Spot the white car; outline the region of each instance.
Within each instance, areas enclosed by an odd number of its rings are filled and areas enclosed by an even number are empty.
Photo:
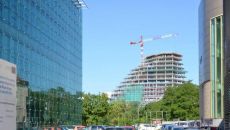
[[[177,125],[181,127],[187,128],[188,126],[189,128],[189,122],[185,121],[179,121]]]
[[[149,124],[140,124],[138,128],[138,130],[156,130],[156,126]]]

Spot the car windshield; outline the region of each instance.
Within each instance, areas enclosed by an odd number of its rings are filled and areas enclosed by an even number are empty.
[[[184,122],[182,122],[178,124],[182,125],[188,125],[188,124]]]

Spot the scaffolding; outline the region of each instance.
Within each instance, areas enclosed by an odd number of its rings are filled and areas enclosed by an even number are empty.
[[[146,104],[150,102],[152,102],[159,101],[163,96],[165,91],[168,86],[176,86],[180,84],[184,83],[185,75],[186,72],[183,67],[182,60],[182,55],[175,53],[163,53],[156,55],[152,55],[145,57],[144,62],[140,64],[137,68],[133,69],[124,80],[125,81],[122,81],[120,86],[119,86],[113,91],[112,96],[112,100],[122,99],[126,101],[137,101],[141,100],[142,103]]]
[[[142,101],[143,93],[143,85],[133,84],[135,85],[129,85],[125,87],[123,93],[120,98],[120,99],[130,102],[140,102]]]

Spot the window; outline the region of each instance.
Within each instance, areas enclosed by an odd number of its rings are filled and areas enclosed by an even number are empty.
[[[222,16],[219,16],[212,19],[211,20],[211,24],[210,41],[211,39],[210,48],[210,52],[211,50],[210,57],[211,55],[210,62],[211,66],[210,68],[211,78],[212,96],[212,115],[215,119],[216,118],[222,117],[223,113],[222,111],[223,103],[222,90],[223,92],[223,44],[222,46],[223,42],[222,34],[223,30],[222,26],[223,22]]]

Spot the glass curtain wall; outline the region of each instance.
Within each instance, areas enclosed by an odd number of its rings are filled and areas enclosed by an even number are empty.
[[[18,101],[21,110],[18,109],[19,114],[17,120],[17,125],[18,129],[39,127],[40,128],[71,124],[81,124],[81,110],[82,110],[80,97],[82,88],[82,10],[74,5],[73,0],[0,0],[0,58],[8,61],[17,65],[18,79],[18,90],[17,95],[21,97]]]
[[[211,19],[211,36],[211,46],[210,44],[211,58],[210,62],[211,68],[211,79],[212,97],[212,114],[213,118],[219,118],[223,117],[223,18],[222,16],[218,16]]]

